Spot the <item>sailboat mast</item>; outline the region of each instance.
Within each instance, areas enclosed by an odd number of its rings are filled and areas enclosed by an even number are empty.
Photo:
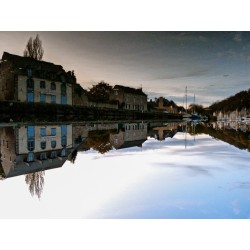
[[[195,93],[194,95],[194,102],[193,109],[193,113],[195,113]]]
[[[185,91],[186,105],[186,114],[187,112],[187,87],[186,85]]]

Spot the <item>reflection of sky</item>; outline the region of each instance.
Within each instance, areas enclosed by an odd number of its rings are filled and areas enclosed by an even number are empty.
[[[185,149],[185,134],[177,133],[174,138],[169,138],[164,141],[158,141],[150,139],[144,143],[142,148],[131,148],[119,150],[113,150],[106,154],[102,155],[92,150],[78,154],[75,165],[67,162],[62,168],[46,171],[45,176],[45,186],[40,202],[36,197],[31,198],[23,176],[5,180],[0,183],[1,209],[1,218],[248,218],[250,214],[250,174],[249,164],[250,156],[249,152],[235,148],[235,147],[214,139],[206,135],[200,135],[195,137],[187,136]]]
[[[39,32],[44,48],[44,60],[58,64],[63,65],[66,70],[75,70],[78,82],[86,89],[99,81],[104,80],[112,85],[117,84],[143,88],[150,98],[162,96],[173,100],[183,106],[185,86],[188,86],[188,103],[193,102],[193,95],[196,94],[196,103],[207,105],[235,94],[238,92],[249,88],[250,40],[250,32],[244,32]],[[0,32],[0,55],[4,50],[14,54],[21,55],[30,36],[35,37],[38,32]]]

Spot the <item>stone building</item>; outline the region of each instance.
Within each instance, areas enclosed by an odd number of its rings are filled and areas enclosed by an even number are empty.
[[[129,87],[127,87],[119,85],[114,85],[113,90],[110,95],[110,100],[118,101],[119,105],[122,109],[131,110],[143,111],[147,111],[147,95],[143,92],[141,88],[137,89]]]
[[[115,149],[119,149],[132,147],[136,146],[141,147],[143,143],[147,140],[147,123],[127,123],[122,125],[123,126],[119,131],[118,133],[114,133],[110,134],[110,142]]]
[[[87,93],[88,92],[84,89],[83,89],[81,85],[77,83],[73,85],[73,105],[82,106],[89,106],[88,98]]]
[[[29,57],[24,57],[4,52],[2,58],[0,65],[0,101],[28,102],[43,103],[65,104],[69,105],[73,105],[72,94],[73,85],[77,82],[73,72],[66,72],[62,66],[43,61],[39,61]]]
[[[54,125],[25,125],[13,127],[4,127],[0,128],[0,171],[3,178],[5,178],[41,171],[54,168],[61,167],[67,159],[68,155],[72,152],[73,148],[72,133],[72,125],[56,124]]]
[[[156,109],[160,111],[166,111],[168,113],[177,114],[178,112],[178,106],[172,101],[173,100],[169,101],[166,99],[162,97],[160,97],[159,99],[158,97],[157,103],[156,101],[157,105],[155,108]]]

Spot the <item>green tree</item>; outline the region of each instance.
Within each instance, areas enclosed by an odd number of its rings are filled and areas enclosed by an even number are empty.
[[[202,115],[205,113],[204,108],[202,105],[196,104],[190,104],[189,106],[189,110],[193,112],[195,112]]]
[[[42,41],[40,39],[38,34],[34,40],[31,36],[29,39],[27,43],[26,47],[24,51],[24,55],[25,57],[29,57],[33,58],[37,60],[42,60],[43,54],[44,54],[44,50],[42,46]]]
[[[88,97],[90,101],[99,102],[109,102],[109,97],[112,90],[112,86],[111,86],[103,81],[102,81],[97,84],[98,85],[93,85],[92,89],[91,87],[88,93]]]

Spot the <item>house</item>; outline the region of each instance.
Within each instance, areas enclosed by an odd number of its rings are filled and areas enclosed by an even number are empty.
[[[118,103],[120,108],[128,110],[147,111],[147,96],[142,90],[142,88],[137,89],[120,85],[115,85],[110,95],[110,100],[119,102]]]
[[[111,133],[110,135],[110,139],[109,139],[111,144],[115,149],[119,149],[133,147],[137,146],[138,147],[142,147],[142,145],[147,139],[147,123],[125,123],[127,124],[123,124],[121,129],[120,129],[118,133]]]
[[[73,105],[82,106],[87,106],[89,105],[87,93],[87,90],[83,89],[81,85],[77,83],[73,85]]]
[[[30,57],[24,57],[4,52],[2,58],[0,65],[0,101],[28,102],[43,103],[66,104],[71,105],[73,104],[72,97],[72,86],[77,82],[73,72],[66,72],[62,66],[48,62],[36,60]]]
[[[173,138],[178,131],[180,131],[180,127],[179,124],[175,123],[169,123],[165,125],[161,125],[154,127],[148,131],[148,136],[157,140],[162,141],[166,139],[167,138]]]
[[[68,155],[72,152],[73,148],[72,133],[72,125],[58,124],[52,125],[25,125],[10,127],[4,127],[0,128],[0,171],[3,178],[7,178],[32,173],[49,169],[61,167],[67,159]]]
[[[156,102],[157,106],[154,108],[160,111],[166,111],[167,113],[176,114],[178,113],[178,107],[174,102],[173,100],[169,101],[166,99],[162,97],[158,98]]]

